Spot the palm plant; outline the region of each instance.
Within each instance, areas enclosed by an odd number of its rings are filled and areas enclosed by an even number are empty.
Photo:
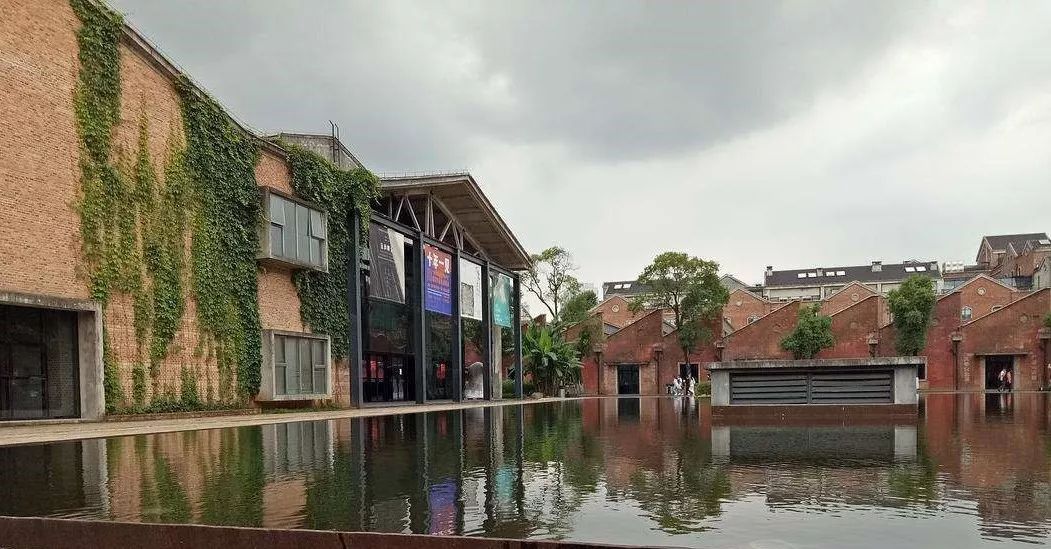
[[[552,394],[559,387],[569,383],[579,382],[581,374],[581,363],[576,349],[555,333],[551,327],[532,323],[523,335],[523,357],[525,364],[525,373],[530,375],[539,390],[546,394]]]

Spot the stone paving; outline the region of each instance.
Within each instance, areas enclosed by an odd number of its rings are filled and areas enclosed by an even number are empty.
[[[260,425],[267,424],[338,419],[437,411],[532,403],[559,400],[554,398],[513,400],[413,405],[403,405],[334,410],[275,413],[258,413],[242,415],[209,416],[185,418],[88,422],[57,422],[11,425],[0,424],[0,446],[43,443],[72,440],[183,431]]]

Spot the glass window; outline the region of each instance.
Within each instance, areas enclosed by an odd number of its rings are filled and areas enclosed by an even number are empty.
[[[275,395],[303,395],[327,394],[328,361],[326,340],[309,337],[301,337],[285,335],[274,335],[274,357]]]
[[[961,310],[961,320],[965,321],[969,321],[972,317],[972,311],[971,307],[964,306]]]
[[[269,218],[269,253],[270,257],[292,261],[301,264],[325,268],[327,263],[325,244],[327,235],[326,220],[323,212],[315,210],[275,194],[270,194],[267,206],[267,214]]]

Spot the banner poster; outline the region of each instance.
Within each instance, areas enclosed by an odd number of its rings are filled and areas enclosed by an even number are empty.
[[[497,325],[505,327],[512,327],[512,322],[510,306],[512,283],[511,278],[502,274],[498,274],[493,278],[492,299],[493,322]]]
[[[461,258],[459,263],[460,285],[461,317],[482,320],[482,271],[481,266]]]
[[[405,304],[405,257],[404,248],[405,236],[395,230],[373,223],[369,230],[369,253],[370,269],[368,293],[368,297],[386,300]]]
[[[428,244],[424,244],[425,270],[425,310],[447,315],[452,315],[451,300],[451,287],[452,277],[451,268],[452,256],[438,248]]]

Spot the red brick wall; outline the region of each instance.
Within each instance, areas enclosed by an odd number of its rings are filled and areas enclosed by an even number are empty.
[[[972,307],[972,320],[991,312],[994,306],[1005,306],[1020,297],[1020,293],[984,276],[978,276],[956,290],[961,296],[960,308]],[[961,314],[958,309],[957,314]]]
[[[791,359],[792,355],[780,348],[780,340],[795,328],[801,302],[795,301],[789,303],[755,322],[744,327],[726,337],[723,355],[723,360],[760,359]]]
[[[832,322],[832,330],[835,340],[834,346],[819,352],[816,358],[863,358],[871,355],[868,343],[869,337],[878,334],[880,309],[882,297],[873,294],[868,297],[841,310],[830,315]]]
[[[761,318],[782,305],[781,303],[768,301],[744,290],[739,289],[732,291],[723,310],[723,315],[730,323],[734,330],[738,330],[747,325],[749,317],[753,316]]]
[[[831,315],[865,299],[870,296],[876,295],[876,292],[860,283],[852,282],[828,298],[821,303],[821,313],[827,315]]]
[[[678,332],[674,331],[663,337],[663,351],[658,368],[657,385],[659,391],[663,392],[666,385],[671,383],[674,378],[679,374],[679,363],[684,362],[682,352],[677,337]],[[714,343],[719,338],[721,327],[718,314],[708,326],[709,333],[713,335],[710,340],[700,345],[688,354],[688,363],[698,363],[699,374],[698,381],[706,382],[708,378],[708,373],[704,365],[718,360]]]
[[[1045,379],[1041,360],[1045,360],[1038,335],[1042,317],[1051,309],[1051,289],[1044,289],[1035,292],[993,313],[963,325],[960,329],[963,339],[960,346],[962,378],[960,384],[962,389],[978,390],[984,388],[984,356],[991,354],[1016,354],[1014,387],[1019,390],[1037,390]]]
[[[632,313],[630,306],[630,302],[621,296],[612,296],[601,303],[593,309],[593,313],[602,313],[603,321],[618,327],[622,327],[645,315],[649,311],[641,311],[638,313]]]
[[[653,348],[662,342],[662,312],[652,311],[639,319],[606,338],[602,357],[601,394],[617,394],[617,373],[616,364],[624,364],[631,363],[640,365],[640,394],[649,395],[658,394],[656,367]]]

